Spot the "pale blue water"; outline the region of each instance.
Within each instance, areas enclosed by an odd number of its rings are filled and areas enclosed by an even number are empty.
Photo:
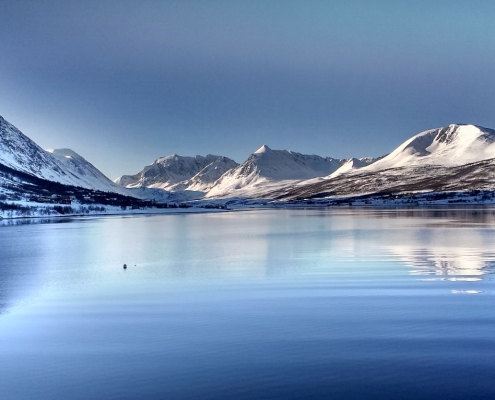
[[[495,263],[495,209],[380,211],[338,209],[334,210],[254,211],[229,213],[72,219],[51,223],[14,225],[5,221],[0,228],[0,399],[417,399],[495,399],[495,312],[493,275]]]

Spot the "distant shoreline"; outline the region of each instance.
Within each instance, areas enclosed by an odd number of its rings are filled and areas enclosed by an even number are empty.
[[[156,208],[129,210],[109,210],[100,212],[78,213],[35,215],[22,215],[0,216],[0,226],[3,222],[10,221],[45,220],[47,221],[71,218],[89,218],[127,216],[175,215],[182,214],[222,213],[248,211],[265,210],[315,210],[319,209],[348,210],[363,210],[367,209],[378,210],[384,210],[399,209],[397,210],[444,209],[495,208],[495,203],[483,203],[465,202],[451,203],[441,202],[421,203],[417,204],[388,202],[367,204],[366,203],[353,201],[351,205],[346,202],[337,204],[331,203],[319,202],[307,203],[303,201],[300,202],[247,204],[245,205],[237,204],[225,209],[196,207],[192,206],[187,208]]]

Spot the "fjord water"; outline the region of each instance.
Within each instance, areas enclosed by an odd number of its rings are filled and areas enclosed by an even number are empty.
[[[495,394],[495,316],[493,275],[495,263],[495,209],[352,210],[336,209],[251,211],[223,213],[94,218],[47,221],[4,222],[0,229],[0,399],[457,399],[493,398]]]

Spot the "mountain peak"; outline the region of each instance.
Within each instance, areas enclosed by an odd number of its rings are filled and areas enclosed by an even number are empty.
[[[267,145],[263,144],[259,149],[254,152],[254,154],[259,154],[266,153],[272,151]]]
[[[369,166],[366,170],[376,170],[417,165],[429,165],[456,166],[488,159],[495,158],[495,131],[472,124],[451,124],[446,126],[422,132],[412,137],[403,143],[387,156]]]
[[[67,158],[71,158],[78,159],[82,158],[81,156],[74,151],[70,149],[66,148],[61,148],[59,149],[46,149],[46,151],[54,155],[56,155]]]
[[[211,180],[216,180],[229,169],[236,167],[238,164],[234,161],[226,157],[218,156],[209,154],[205,156],[198,155],[194,157],[188,156],[182,156],[174,154],[156,159],[153,164],[147,166],[141,171],[133,175],[123,175],[114,182],[129,188],[136,187],[148,187],[166,189],[181,190],[186,188],[191,182],[192,178],[197,178],[194,182],[196,188],[202,185],[198,184],[209,184]]]

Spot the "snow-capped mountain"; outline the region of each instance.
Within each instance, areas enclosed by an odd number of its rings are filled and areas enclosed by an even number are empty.
[[[334,159],[283,150],[273,150],[264,144],[240,165],[226,157],[213,155],[190,157],[175,155],[159,158],[136,175],[124,175],[115,182],[111,181],[89,162],[70,149],[44,150],[0,116],[0,172],[3,178],[0,182],[0,193],[6,193],[15,186],[17,193],[21,193],[34,178],[44,180],[38,186],[42,187],[49,181],[88,189],[112,192],[143,199],[154,199],[160,201],[183,201],[195,199],[226,199],[231,198],[297,200],[341,196],[351,196],[369,194],[387,194],[436,191],[495,190],[495,131],[475,125],[455,124],[422,132],[407,140],[386,156],[377,159],[369,158]]]
[[[245,195],[250,196],[259,194],[259,190],[268,190],[289,185],[294,185],[298,181],[325,176],[337,170],[345,160],[334,159],[329,157],[325,158],[315,155],[308,155],[286,150],[273,150],[264,144],[259,149],[249,156],[247,160],[236,168],[225,173],[213,186],[205,197],[221,197]]]
[[[461,124],[452,124],[448,126],[425,131],[414,136],[396,148],[393,152],[369,166],[365,169],[376,171],[389,168],[418,165],[458,166],[495,157],[495,131],[475,125]]]
[[[417,192],[436,192],[441,191],[446,192],[472,190],[495,190],[495,158],[459,166],[449,167],[434,165],[412,166],[392,168],[376,171],[368,171],[365,167],[349,173],[339,175],[333,178],[314,183],[300,184],[299,186],[270,192],[265,194],[264,198],[291,200],[298,200],[342,196],[352,196],[378,194],[387,195]]]
[[[64,184],[92,189],[122,193],[122,188],[115,184],[81,156],[69,149],[44,150],[10,123],[0,116],[0,163],[12,169],[30,174],[40,178]]]
[[[168,156],[159,158],[152,164],[146,167],[141,171],[134,175],[123,175],[114,182],[128,188],[144,187],[153,188],[159,188],[169,190],[204,190],[224,173],[228,170],[237,166],[236,162],[226,157],[213,155],[190,157],[175,154]]]
[[[446,127],[421,132],[403,143],[388,155],[367,166],[356,169],[349,169],[346,173],[336,174],[321,182],[308,182],[290,190],[281,190],[268,194],[273,198],[278,197],[286,199],[301,199],[318,197],[345,196],[379,193],[402,193],[424,191],[495,190],[495,131],[474,125],[463,125],[453,124]]]

